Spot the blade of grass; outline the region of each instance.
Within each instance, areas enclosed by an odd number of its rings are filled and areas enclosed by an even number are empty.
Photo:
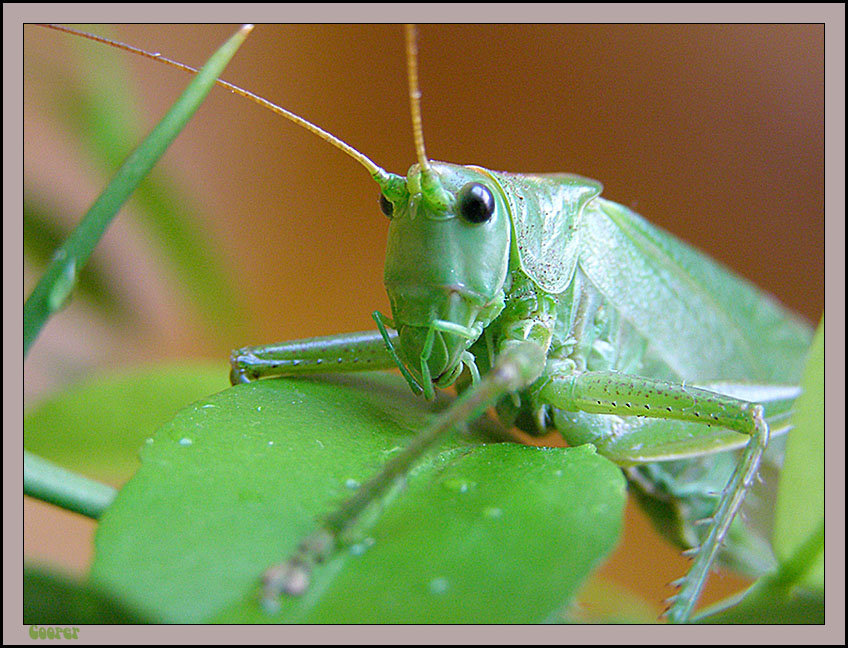
[[[192,199],[158,169],[154,169],[138,186],[131,201],[139,208],[133,212],[155,245],[163,263],[170,266],[187,302],[192,302],[213,330],[222,334],[231,334],[234,324],[245,322],[238,294],[228,275],[215,241],[200,224],[199,213]],[[138,140],[137,101],[132,95],[127,70],[112,48],[106,48],[75,37],[71,42],[83,68],[82,79],[73,79],[61,91],[54,105],[57,118],[81,140],[92,162],[107,170],[115,169]]]
[[[62,226],[64,219],[55,215],[62,213],[60,208],[54,202],[35,198],[35,193],[25,186],[24,195],[23,228],[23,246],[25,257],[37,270],[42,271],[48,264],[52,255],[68,236],[68,229]],[[105,314],[119,318],[129,315],[120,298],[111,287],[109,278],[93,259],[82,270],[79,276],[78,287],[81,295],[86,297]]]
[[[117,492],[114,488],[68,470],[25,450],[24,455],[24,494],[94,519],[98,519],[102,513],[112,502]]]
[[[144,141],[126,160],[113,179],[92,206],[72,234],[53,256],[52,262],[24,305],[24,352],[25,356],[49,317],[66,303],[74,286],[79,269],[83,266],[114,216],[199,107],[224,68],[246,37],[252,27],[247,25],[229,39],[210,59],[165,116]]]

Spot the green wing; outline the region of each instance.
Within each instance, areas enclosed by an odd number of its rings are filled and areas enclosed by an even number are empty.
[[[812,333],[808,326],[769,296],[696,250],[649,223],[637,214],[613,202],[596,197],[582,212],[579,227],[581,245],[578,264],[588,278],[610,303],[650,344],[654,351],[682,380],[727,380],[796,383],[799,379]]]

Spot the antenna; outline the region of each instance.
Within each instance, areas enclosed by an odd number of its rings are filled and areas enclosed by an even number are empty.
[[[453,201],[452,195],[443,188],[426,155],[423,137],[423,130],[420,105],[421,94],[418,79],[416,28],[413,24],[406,24],[405,27],[409,96],[414,138],[416,153],[421,171],[421,185],[422,193],[426,202],[439,211],[444,211]]]
[[[367,157],[340,139],[305,119],[257,95],[231,83],[218,79],[216,83],[233,93],[246,98],[297,124],[343,152],[365,167],[384,191],[390,191],[395,185],[399,177],[386,171]],[[197,69],[161,55],[93,34],[54,24],[41,24],[41,26],[93,40],[176,68],[196,75]]]
[[[421,93],[418,80],[417,57],[417,43],[415,26],[408,23],[405,27],[409,96],[415,146],[417,158],[423,172],[431,174],[431,168],[426,155],[423,137],[423,130],[420,105]]]

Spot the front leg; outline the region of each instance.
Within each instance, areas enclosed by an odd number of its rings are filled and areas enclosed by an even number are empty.
[[[292,376],[296,375],[389,369],[396,366],[388,352],[383,338],[378,331],[317,337],[269,345],[242,348],[233,351],[230,358],[231,369],[230,380],[233,385],[272,376]],[[390,340],[397,337],[396,332],[389,332]]]
[[[414,438],[406,448],[394,456],[377,475],[362,485],[354,495],[324,519],[317,529],[300,544],[297,551],[288,561],[268,569],[263,576],[263,605],[272,610],[280,594],[301,595],[308,589],[312,566],[321,562],[335,551],[338,536],[349,528],[368,505],[379,499],[396,480],[406,474],[417,460],[445,436],[481,414],[505,395],[526,388],[538,378],[545,366],[545,350],[532,340],[512,341],[504,346],[490,371],[468,389],[427,429]]]

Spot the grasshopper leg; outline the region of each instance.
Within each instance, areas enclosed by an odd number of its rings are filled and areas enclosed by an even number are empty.
[[[235,350],[231,353],[230,360],[231,367],[230,380],[233,385],[272,376],[289,376],[310,374],[360,371],[392,368],[394,364],[387,352],[385,342],[379,332],[364,332],[311,338],[263,346],[247,347]],[[390,340],[396,333],[389,333]]]
[[[680,584],[680,589],[673,599],[666,614],[671,623],[684,623],[688,620],[709,573],[711,566],[732,522],[735,515],[741,506],[746,494],[755,481],[759,465],[769,440],[770,430],[763,417],[763,408],[758,405],[751,409],[752,421],[751,437],[745,448],[743,455],[728,483],[723,490],[708,535],[697,551],[694,563]]]
[[[687,575],[678,582],[680,588],[666,614],[672,623],[684,623],[688,620],[702,590],[717,553],[746,494],[754,482],[763,453],[769,441],[770,431],[761,405],[698,388],[614,372],[595,372],[552,377],[540,390],[541,400],[563,410],[627,416],[636,415],[697,423],[724,428],[750,436],[740,460],[722,492],[708,532],[700,547],[693,549],[694,562]]]
[[[498,358],[493,369],[467,390],[428,428],[415,437],[405,449],[394,456],[377,475],[361,486],[354,495],[323,520],[318,529],[303,541],[289,560],[266,570],[263,579],[263,605],[272,609],[276,600],[281,594],[300,595],[308,588],[312,566],[321,562],[334,551],[338,536],[350,526],[364,509],[386,492],[396,479],[405,475],[420,457],[444,436],[480,414],[508,393],[525,388],[538,378],[545,366],[545,352],[539,345],[530,340],[509,345]]]

